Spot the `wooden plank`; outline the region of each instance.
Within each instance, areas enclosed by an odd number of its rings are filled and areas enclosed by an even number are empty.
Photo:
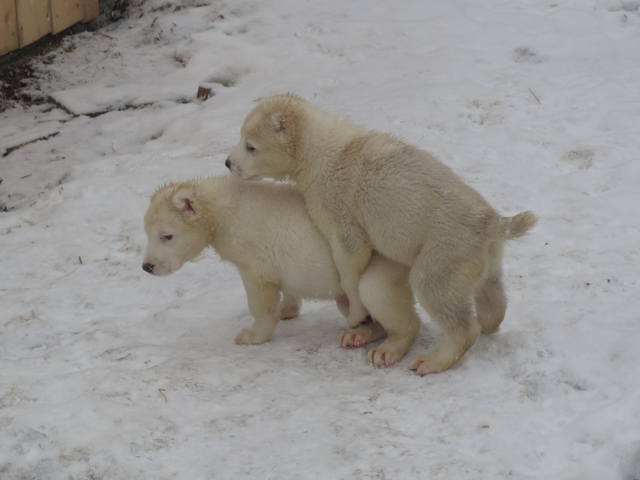
[[[54,34],[59,32],[83,20],[84,16],[84,8],[81,0],[51,0],[52,30]]]
[[[84,0],[83,5],[84,14],[83,18],[83,22],[87,22],[92,20],[98,16],[100,12],[99,11],[99,0]]]
[[[51,32],[51,23],[49,2],[45,0],[16,0],[18,25],[18,34],[19,46],[22,47],[33,42]]]
[[[15,4],[15,0],[0,0],[0,56],[19,47],[17,28],[17,18]]]

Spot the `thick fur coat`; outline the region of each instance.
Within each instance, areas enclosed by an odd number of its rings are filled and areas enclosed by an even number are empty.
[[[505,316],[506,302],[502,281],[502,253],[504,240],[524,234],[535,222],[537,217],[527,211],[510,218],[499,215],[478,192],[466,184],[449,168],[428,152],[387,134],[371,131],[323,111],[294,95],[286,94],[263,99],[244,120],[239,141],[226,162],[232,173],[246,179],[272,178],[293,180],[304,197],[307,209],[313,221],[328,241],[339,273],[342,287],[350,302],[349,322],[354,327],[366,318],[367,312],[358,288],[361,276],[368,266],[374,251],[410,269],[409,281],[415,296],[431,317],[444,328],[444,338],[434,349],[416,359],[411,366],[421,374],[439,372],[452,366],[475,341],[479,332],[495,332]]]
[[[332,258],[329,246],[308,216],[302,196],[291,186],[271,183],[244,182],[230,175],[170,184],[160,187],[152,197],[144,221],[148,241],[144,256],[143,270],[156,275],[167,275],[177,270],[187,261],[194,259],[207,246],[213,247],[223,260],[229,261],[237,267],[245,287],[250,312],[254,318],[254,324],[237,335],[236,342],[242,344],[262,343],[270,339],[280,318],[291,318],[297,316],[302,298],[335,299],[344,316],[348,315],[348,303],[340,285],[339,275]],[[370,349],[369,358],[374,365],[391,365],[404,356],[413,343],[420,326],[408,280],[408,267],[376,255],[365,272],[359,284],[360,293],[373,317],[390,326],[384,330],[379,323],[371,321],[346,331],[341,337],[340,344],[346,347],[358,347],[385,336],[392,348],[382,350]],[[402,320],[396,327],[396,319]]]

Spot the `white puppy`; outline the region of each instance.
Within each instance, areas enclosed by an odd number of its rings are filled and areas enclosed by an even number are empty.
[[[230,261],[238,268],[245,287],[250,312],[254,318],[254,324],[239,333],[234,341],[241,344],[255,344],[269,340],[278,321],[282,318],[291,318],[297,316],[302,298],[335,299],[344,316],[348,315],[348,302],[340,287],[339,276],[332,259],[329,247],[308,216],[301,196],[291,186],[271,183],[244,182],[232,176],[224,176],[171,184],[160,187],[153,195],[144,220],[148,240],[142,269],[155,275],[167,275],[179,269],[185,262],[194,259],[206,246],[212,246],[224,260]],[[369,359],[375,366],[390,365],[402,358],[412,345],[420,326],[408,280],[408,268],[377,255],[363,276],[360,285],[360,294],[372,315],[386,326],[387,340],[369,352]],[[339,343],[346,347],[358,347],[385,336],[385,330],[376,322],[369,322],[344,332]],[[405,319],[396,326],[396,318]]]
[[[536,217],[528,211],[510,218],[502,217],[475,191],[432,155],[389,135],[370,131],[324,112],[295,95],[287,94],[268,98],[260,102],[246,118],[241,130],[241,139],[225,163],[233,173],[245,179],[291,178],[303,195],[311,218],[329,242],[341,279],[341,284],[350,301],[349,323],[354,327],[366,317],[367,312],[359,293],[358,285],[374,251],[410,268],[410,283],[417,298],[433,319],[444,328],[444,339],[436,348],[415,360],[412,366],[420,374],[439,372],[452,366],[475,341],[479,332],[494,332],[503,320],[506,308],[506,299],[502,284],[502,248],[504,240],[521,235],[535,223]]]

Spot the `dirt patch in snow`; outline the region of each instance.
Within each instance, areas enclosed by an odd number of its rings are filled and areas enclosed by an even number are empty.
[[[14,105],[28,106],[49,103],[48,96],[31,91],[39,72],[32,65],[36,59],[45,64],[53,63],[60,48],[67,52],[75,47],[71,44],[62,47],[64,37],[86,31],[94,31],[109,24],[120,20],[126,16],[129,8],[129,0],[100,0],[100,15],[91,22],[77,24],[57,34],[50,34],[35,42],[18,50],[11,52],[0,57],[0,112],[4,111]]]

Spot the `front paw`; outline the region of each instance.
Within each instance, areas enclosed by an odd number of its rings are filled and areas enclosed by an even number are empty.
[[[256,331],[250,328],[245,328],[240,331],[236,336],[234,340],[236,344],[246,345],[249,344],[260,344],[270,340],[270,335],[266,335],[262,333]]]

